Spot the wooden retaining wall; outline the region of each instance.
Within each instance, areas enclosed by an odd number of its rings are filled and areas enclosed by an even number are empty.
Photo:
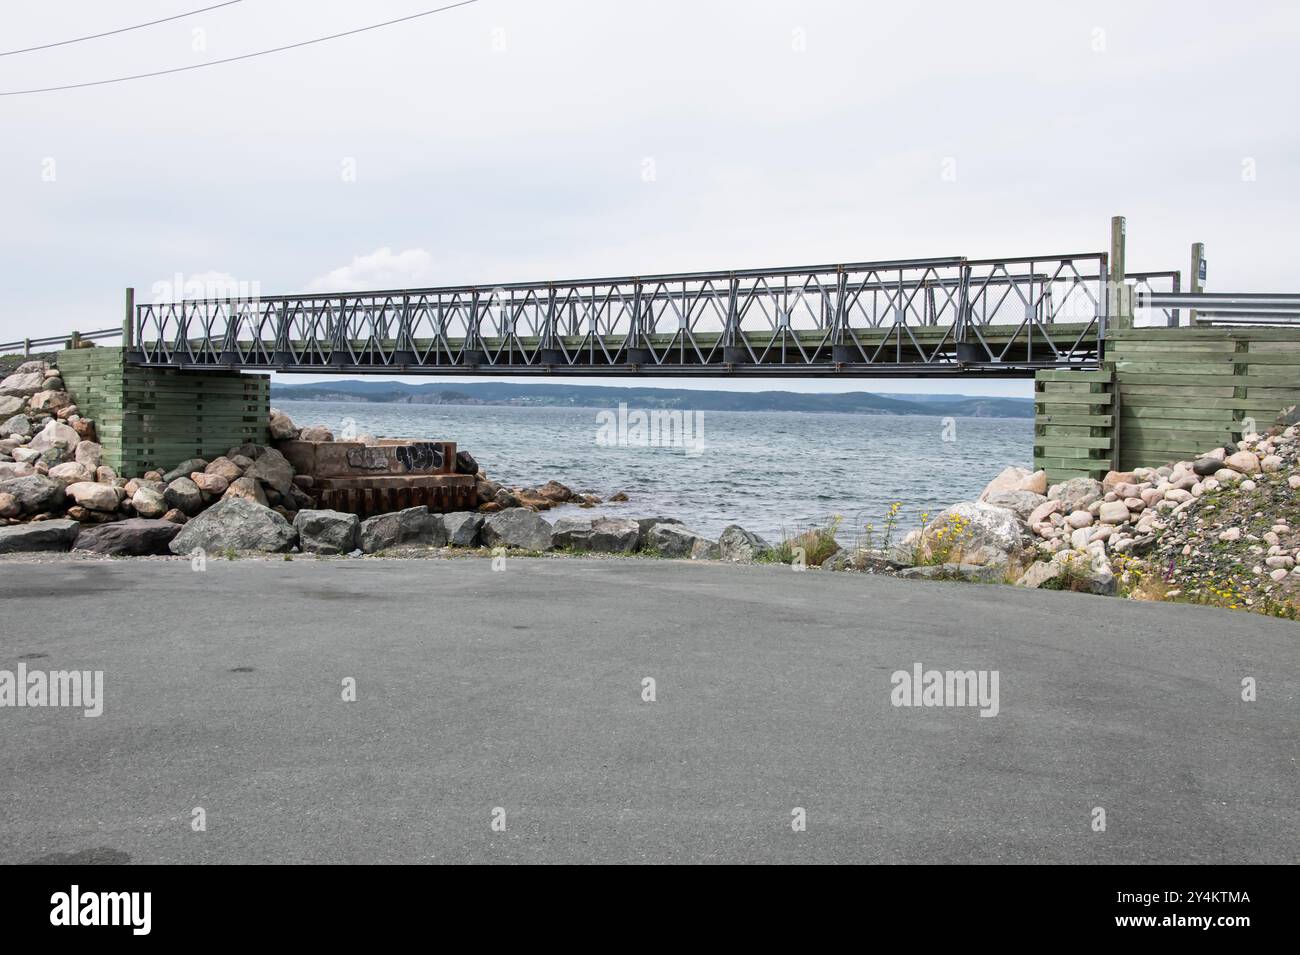
[[[123,476],[136,477],[151,469],[170,469],[185,459],[197,456],[210,459],[227,452],[231,447],[247,442],[266,443],[269,412],[269,376],[245,374],[234,371],[188,371],[147,368],[126,364],[121,348],[97,347],[62,351],[57,362],[66,387],[84,416],[94,420],[106,463]]]
[[[1034,463],[1036,469],[1047,470],[1050,483],[1084,476],[1101,479],[1114,465],[1114,448],[1115,394],[1113,388],[1113,374],[1109,371],[1039,371],[1035,379],[1035,418]]]
[[[1141,466],[1153,467],[1196,456],[1214,447],[1239,440],[1244,432],[1270,428],[1281,409],[1300,403],[1300,328],[1140,328],[1108,331],[1102,372],[1050,371],[1036,375],[1035,466],[1048,469],[1050,481],[1086,474],[1096,477],[1106,469],[1128,470]]]

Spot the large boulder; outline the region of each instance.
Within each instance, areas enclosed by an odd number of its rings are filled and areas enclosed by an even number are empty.
[[[204,502],[202,492],[196,483],[188,476],[179,476],[168,482],[164,496],[166,503],[171,507],[179,509],[188,516],[192,516],[202,510]]]
[[[0,395],[0,418],[7,418],[18,415],[22,412],[26,405],[26,401],[22,397],[6,395]],[[4,433],[0,430],[0,434]]]
[[[224,499],[239,498],[265,506],[269,503],[260,484],[253,477],[245,476],[236,479],[230,483],[223,495]]]
[[[72,549],[113,556],[131,556],[164,555],[170,553],[169,544],[181,530],[181,526],[169,521],[139,518],[133,518],[86,528],[77,537]]]
[[[298,530],[300,548],[303,552],[330,555],[352,552],[356,548],[361,518],[354,514],[330,510],[300,510],[295,517],[294,526]]]
[[[1014,513],[1004,508],[981,502],[961,502],[941,513],[927,525],[917,545],[918,557],[925,562],[941,559],[943,563],[958,562],[976,565],[1004,564],[1020,553],[1025,543],[1020,521]]]
[[[663,516],[655,516],[644,518],[635,518],[640,530],[640,536],[638,542],[638,547],[643,548],[647,546],[647,536],[650,530],[655,526],[659,524],[681,524],[682,522],[675,518]]]
[[[688,558],[694,556],[697,542],[702,539],[696,533],[679,523],[660,523],[653,526],[646,535],[646,547],[658,552],[662,556],[668,558]],[[706,545],[701,554],[702,558],[712,551]]]
[[[734,561],[753,561],[773,548],[760,536],[747,531],[738,525],[730,525],[724,529],[718,540],[719,559]]]
[[[93,472],[103,465],[103,454],[102,445],[92,441],[82,440],[76,445],[74,457],[75,462],[84,465]]]
[[[0,437],[8,437],[15,434],[25,440],[32,432],[32,423],[26,415],[21,413],[16,413],[0,423]],[[0,412],[0,417],[4,416]]]
[[[1101,482],[1091,478],[1081,477],[1067,480],[1051,487],[1047,495],[1050,500],[1061,501],[1064,513],[1086,508],[1104,496],[1105,491]]]
[[[31,514],[57,510],[63,507],[65,500],[65,491],[62,483],[42,475],[33,474],[0,480],[0,492],[8,493],[14,497],[23,513]]]
[[[269,508],[240,498],[228,498],[218,502],[186,523],[169,545],[169,549],[176,554],[187,554],[199,549],[208,552],[218,552],[228,549],[239,551],[285,552],[291,549],[297,541],[297,532],[282,516]]]
[[[558,549],[585,549],[586,541],[591,533],[595,518],[586,516],[565,516],[558,519],[552,527],[552,546]]]
[[[38,392],[29,399],[28,406],[32,411],[52,414],[62,409],[72,405],[72,400],[66,391],[58,390],[44,390]]]
[[[265,448],[243,475],[255,479],[282,494],[287,494],[293,485],[294,470],[286,458],[278,451],[272,448]]]
[[[92,481],[83,481],[70,484],[65,489],[67,495],[75,500],[76,504],[93,511],[110,513],[116,510],[120,502],[119,490],[111,485],[100,484]]]
[[[208,464],[204,470],[208,475],[214,475],[224,478],[228,484],[233,482],[243,476],[243,469],[236,464],[229,458],[223,455],[218,457]]]
[[[480,533],[483,543],[490,547],[503,546],[539,551],[548,550],[553,546],[551,525],[535,513],[523,508],[513,507],[487,515]]]
[[[423,505],[372,517],[360,523],[358,534],[358,545],[364,553],[373,553],[401,545],[415,545],[420,544],[437,547],[445,546],[447,540],[446,531],[439,515],[429,513],[427,506]]]
[[[977,500],[987,501],[992,495],[1015,490],[1030,476],[1031,472],[1025,468],[1014,466],[1010,466],[1003,469],[985,488]]]
[[[441,517],[447,537],[447,543],[452,546],[469,548],[477,545],[479,541],[479,535],[484,519],[483,515],[470,511],[449,512]]]
[[[462,450],[458,450],[455,460],[455,469],[456,473],[470,475],[477,475],[479,468],[477,461],[469,452]]]
[[[53,479],[63,481],[65,485],[80,482],[94,482],[96,478],[94,472],[85,465],[75,461],[70,461],[51,467],[48,472],[48,476]]]
[[[204,471],[208,462],[204,458],[195,457],[182,462],[174,468],[162,475],[163,483],[169,483],[179,478],[188,476],[195,471]]]
[[[1048,501],[1045,495],[1025,490],[1011,490],[1007,491],[999,491],[989,495],[985,500],[989,505],[1004,508],[1013,511],[1021,521],[1027,522],[1030,516],[1042,505]]]
[[[56,519],[10,526],[0,528],[0,554],[30,551],[66,551],[71,548],[80,531],[80,525],[77,521],[68,519]]]
[[[81,439],[73,428],[56,419],[50,419],[42,429],[28,443],[29,448],[43,453],[52,450],[59,450],[68,454],[72,453]]]
[[[148,486],[139,486],[131,497],[131,504],[138,515],[143,518],[160,518],[168,511],[169,506],[166,502],[164,491]]]
[[[28,398],[42,390],[45,376],[42,372],[35,372],[17,372],[6,377],[0,381],[0,395],[11,397]]]
[[[290,440],[298,437],[298,430],[290,417],[277,409],[271,408],[269,412],[269,433],[272,440]]]
[[[586,540],[586,549],[594,552],[609,553],[630,553],[636,549],[640,535],[640,528],[635,520],[616,518],[598,518],[593,522],[591,531]]]

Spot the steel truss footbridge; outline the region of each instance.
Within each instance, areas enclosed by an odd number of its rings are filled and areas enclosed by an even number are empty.
[[[343,293],[211,298],[137,304],[128,289],[128,317],[121,329],[81,334],[81,339],[121,335],[129,363],[191,370],[223,368],[305,373],[554,376],[1031,376],[1040,369],[1097,367],[1113,307],[1107,252],[1074,254],[977,259],[946,257],[826,265]],[[1178,293],[1180,272],[1127,273],[1139,293]],[[1151,313],[1155,324],[1178,325],[1177,303]]]

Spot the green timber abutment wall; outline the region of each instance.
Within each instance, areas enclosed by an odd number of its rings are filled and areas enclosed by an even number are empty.
[[[269,411],[269,376],[227,371],[201,371],[149,368],[127,364],[121,347],[95,347],[64,350],[57,357],[60,373],[82,416],[94,420],[106,463],[122,476],[136,477],[151,469],[169,469],[190,457],[214,458],[245,442],[267,443]]]
[[[1194,457],[1214,447],[1239,440],[1245,432],[1268,429],[1283,409],[1300,403],[1300,328],[1231,327],[1139,328],[1108,331],[1102,371],[1044,371],[1037,374],[1035,384],[1035,467],[1047,470],[1051,482],[1079,476],[1101,477],[1110,469],[1125,471]]]

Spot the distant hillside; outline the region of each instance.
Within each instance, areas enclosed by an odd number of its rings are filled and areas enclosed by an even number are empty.
[[[407,384],[398,382],[346,380],[335,382],[272,385],[272,397],[289,400],[352,401],[418,404],[497,405],[553,407],[610,407],[622,402],[638,408],[733,411],[781,411],[970,417],[1033,417],[1033,399],[952,395],[882,395],[864,392],[815,394],[781,391],[746,392],[711,390],[493,382]]]

